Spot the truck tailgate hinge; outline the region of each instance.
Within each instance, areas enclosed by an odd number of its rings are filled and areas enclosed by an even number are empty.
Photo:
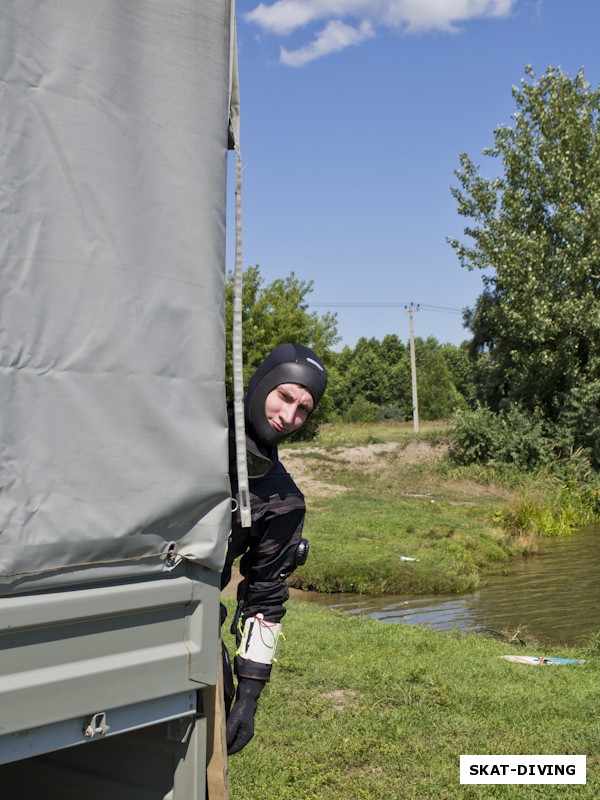
[[[85,737],[90,738],[94,737],[96,735],[103,735],[107,734],[111,727],[106,724],[106,712],[99,712],[95,714],[84,723],[83,730]]]

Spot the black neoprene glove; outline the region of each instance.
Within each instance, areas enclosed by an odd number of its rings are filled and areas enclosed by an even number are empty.
[[[239,677],[236,699],[228,719],[226,727],[227,751],[229,756],[238,752],[250,742],[254,735],[254,719],[257,708],[257,701],[265,685],[264,681]]]

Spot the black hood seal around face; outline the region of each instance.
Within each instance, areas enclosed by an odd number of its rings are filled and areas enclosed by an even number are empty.
[[[268,394],[279,385],[285,383],[294,383],[303,386],[310,392],[314,402],[313,412],[322,397],[327,384],[327,377],[325,369],[321,361],[312,350],[301,345],[286,344],[280,346],[270,353],[251,378],[245,400],[246,421],[261,442],[274,446],[291,434],[278,434],[271,426],[266,417],[265,404]]]

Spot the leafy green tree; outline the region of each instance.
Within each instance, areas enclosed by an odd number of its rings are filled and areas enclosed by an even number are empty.
[[[380,352],[383,360],[390,369],[409,356],[409,352],[407,347],[399,338],[396,334],[388,334],[383,339],[380,346]]]
[[[272,349],[286,342],[298,343],[312,348],[323,360],[331,373],[332,367],[331,349],[339,340],[336,315],[328,313],[321,316],[308,310],[307,296],[313,291],[313,281],[300,281],[293,272],[285,278],[276,279],[266,286],[258,265],[246,269],[243,276],[242,297],[244,383],[245,388],[252,374]],[[232,332],[234,281],[233,275],[229,275],[226,286],[226,324],[227,328],[226,379],[228,401],[232,396]],[[325,418],[331,406],[327,391],[313,419],[317,422]],[[310,435],[314,430],[315,424],[306,427]],[[335,382],[335,375],[329,377]]]
[[[529,66],[519,88],[512,88],[517,109],[511,125],[499,127],[494,131],[494,145],[482,153],[494,161],[496,171],[487,178],[466,154],[460,156],[459,186],[452,189],[460,214],[472,221],[464,231],[470,242],[450,240],[464,268],[484,270],[484,291],[465,319],[473,334],[472,351],[479,355],[475,377],[479,398],[495,410],[515,403],[527,410],[540,412],[547,420],[559,424],[566,409],[581,427],[575,434],[575,444],[598,415],[597,392],[587,394],[597,399],[586,415],[572,409],[571,393],[600,380],[600,140],[599,136],[600,90],[592,90],[581,71],[573,79],[551,66],[539,80]]]
[[[470,407],[475,407],[476,403],[476,397],[474,383],[474,369],[475,363],[470,354],[470,342],[464,341],[458,347],[450,343],[442,344],[440,350],[449,370],[452,381],[455,387]]]
[[[415,341],[415,358],[416,362],[419,414],[422,419],[448,419],[456,409],[465,407],[465,400],[455,387],[452,377],[441,347],[434,337],[429,337],[426,341],[418,337]]]
[[[412,417],[412,384],[410,366],[410,349],[394,334],[387,334],[382,341],[380,351],[388,376],[389,392],[387,396],[382,396],[379,409],[379,416],[382,420],[391,419],[402,421]]]
[[[360,338],[354,349],[346,347],[334,357],[339,379],[331,393],[336,413],[344,419],[349,419],[349,411],[355,422],[357,413],[363,413],[363,404],[367,402],[371,416],[375,408],[377,420],[404,420],[412,417],[412,385],[409,347],[399,340],[396,335],[387,335],[383,340]],[[433,336],[425,340],[419,338],[415,341],[420,415],[425,419],[448,418],[455,409],[466,405],[462,395],[457,391],[446,357],[446,351]]]
[[[358,400],[368,402],[381,411],[386,408],[389,413],[378,414],[378,417],[402,419],[410,412],[410,372],[406,380],[405,373],[407,350],[396,335],[387,335],[381,343],[375,338],[367,339],[363,337],[358,340],[354,348],[346,347],[339,353],[335,354],[335,364],[339,378],[332,393],[332,399],[337,413],[345,417],[348,410]]]
[[[340,376],[333,399],[336,409],[340,414],[344,415],[356,400],[366,401],[371,404],[378,405],[382,394],[386,396],[389,392],[388,375],[381,360],[379,350],[379,342],[375,339],[368,340],[363,337],[358,340],[354,350],[346,346],[336,360],[337,369]]]

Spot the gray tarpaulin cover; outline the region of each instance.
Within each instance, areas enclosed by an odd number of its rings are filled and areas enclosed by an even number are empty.
[[[225,201],[230,75],[231,6],[227,0],[4,0],[0,7],[0,288],[0,593],[22,591],[83,581],[148,574],[165,569],[164,553],[171,542],[179,555],[208,567],[221,569],[230,517],[224,378]]]

